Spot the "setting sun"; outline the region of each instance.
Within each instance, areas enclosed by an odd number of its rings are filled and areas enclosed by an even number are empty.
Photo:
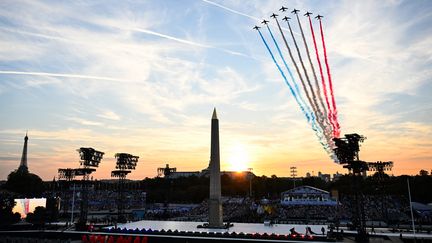
[[[230,150],[228,160],[229,165],[229,169],[235,171],[243,171],[247,170],[248,166],[248,164],[250,161],[249,155],[244,145],[240,144],[235,144]]]

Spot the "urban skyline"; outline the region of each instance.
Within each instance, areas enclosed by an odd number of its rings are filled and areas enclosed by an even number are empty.
[[[108,178],[115,165],[114,153],[125,152],[140,156],[140,163],[128,179],[139,179],[156,176],[156,169],[168,163],[182,171],[202,170],[209,165],[210,127],[208,120],[214,107],[218,110],[220,128],[221,170],[253,169],[256,175],[290,176],[290,166],[297,166],[299,176],[312,171],[325,173],[346,172],[341,166],[333,162],[322,148],[303,117],[252,27],[281,7],[280,1],[261,2],[209,1],[178,1],[136,3],[130,2],[63,3],[26,1],[0,4],[0,103],[0,113],[5,114],[0,121],[0,180],[4,180],[11,171],[17,169],[22,154],[23,138],[28,129],[28,169],[48,181],[57,175],[57,168],[75,167],[79,158],[76,148],[91,147],[106,153],[94,177],[99,179]],[[289,7],[324,15],[323,23],[327,31],[328,53],[334,81],[342,134],[356,132],[369,138],[362,145],[360,156],[365,161],[394,161],[393,174],[417,174],[421,169],[430,170],[432,144],[431,97],[430,70],[432,51],[431,3],[420,1],[365,1],[359,2],[335,1],[324,5],[313,1],[292,1],[285,4]]]

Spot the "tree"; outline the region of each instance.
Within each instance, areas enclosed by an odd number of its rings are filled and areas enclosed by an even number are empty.
[[[428,174],[428,171],[422,169],[421,171],[420,169],[419,175],[422,176],[428,176],[429,172]]]
[[[19,213],[13,213],[12,210],[15,205],[15,202],[11,194],[5,193],[1,193],[0,196],[0,226],[4,226],[12,224],[19,222],[20,218],[21,218]]]
[[[43,183],[42,179],[38,176],[34,174],[26,172],[20,171],[12,171],[8,176],[7,183],[6,181],[5,188],[12,192],[18,193],[26,197],[36,197],[40,196],[44,189],[43,187]]]
[[[45,207],[44,207],[38,206],[40,207],[36,207],[33,213],[28,213],[26,219],[27,222],[40,226],[45,224],[46,218],[46,211]]]

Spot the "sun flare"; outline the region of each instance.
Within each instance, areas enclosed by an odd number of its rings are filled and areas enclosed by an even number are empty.
[[[248,167],[248,164],[250,161],[249,155],[244,145],[240,144],[237,144],[231,148],[228,160],[229,165],[229,169],[233,171],[246,171]]]

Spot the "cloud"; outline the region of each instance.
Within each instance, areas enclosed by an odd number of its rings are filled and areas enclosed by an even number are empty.
[[[111,120],[119,121],[121,119],[119,115],[118,115],[112,111],[106,111],[98,115],[99,117]]]
[[[80,118],[72,117],[70,118],[66,118],[69,120],[76,122],[81,125],[88,126],[103,126],[104,124],[99,122],[87,120]]]
[[[262,20],[258,18],[238,11],[227,7],[212,1],[206,0],[201,0],[204,2],[218,7],[226,10],[235,14],[236,14],[247,17],[248,18],[252,19],[256,21],[260,21]]]
[[[101,80],[106,81],[125,82],[129,82],[125,80],[124,80],[107,77],[89,76],[90,75],[71,74],[54,73],[40,72],[34,72],[16,71],[0,70],[0,74],[11,75],[26,75],[37,76],[56,77],[69,78],[82,79],[86,79]]]

